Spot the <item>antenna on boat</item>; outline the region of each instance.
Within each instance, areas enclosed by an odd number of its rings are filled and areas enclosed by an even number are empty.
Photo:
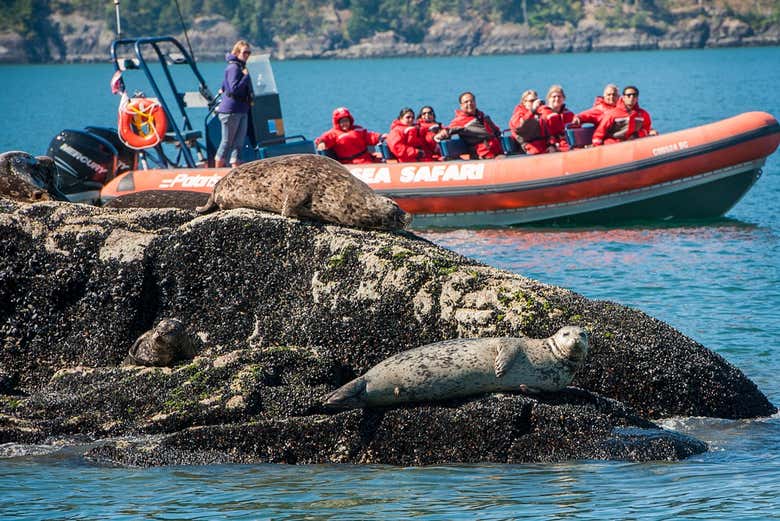
[[[177,10],[183,30],[186,42],[191,56],[194,61],[194,54],[187,31],[187,28],[183,18],[178,0],[175,0]]]
[[[114,0],[116,19],[116,27],[117,39],[121,39],[121,32],[120,9],[120,0]]]

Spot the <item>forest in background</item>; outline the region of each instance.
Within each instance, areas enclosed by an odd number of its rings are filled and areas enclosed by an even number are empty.
[[[391,30],[409,43],[420,43],[435,16],[448,15],[464,19],[479,19],[486,22],[523,24],[541,33],[549,26],[574,26],[586,16],[603,23],[607,29],[639,29],[651,33],[674,21],[680,13],[705,8],[722,10],[723,14],[743,21],[758,31],[780,23],[780,3],[776,0],[537,0],[209,0],[177,0],[186,23],[190,23],[195,16],[218,15],[228,20],[250,41],[261,46],[272,46],[275,41],[301,34],[328,34],[330,38],[341,39],[344,45],[350,45],[379,32]],[[110,0],[4,0],[0,5],[0,32],[14,32],[30,42],[42,38],[51,30],[49,18],[53,15],[80,14],[88,19],[101,20],[113,28],[115,24],[114,3]],[[121,0],[122,26],[127,29],[126,37],[150,34],[177,33],[182,29],[176,0]]]

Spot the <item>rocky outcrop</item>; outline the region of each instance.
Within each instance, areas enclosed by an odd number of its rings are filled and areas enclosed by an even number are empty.
[[[678,459],[707,449],[700,441],[658,428],[651,419],[674,415],[746,418],[773,414],[777,410],[737,368],[667,325],[631,309],[608,302],[590,301],[580,295],[486,266],[443,249],[413,235],[362,231],[239,209],[199,217],[184,209],[105,209],[66,203],[40,203],[24,206],[0,199],[0,229],[5,243],[0,259],[0,394],[0,442],[38,443],[53,436],[77,436],[93,439],[134,436],[132,441],[102,443],[87,455],[95,461],[134,465],[221,462],[359,462],[405,464],[493,461],[500,462],[559,461],[570,459]],[[591,349],[585,366],[567,391],[534,396],[509,393],[434,404],[338,413],[323,409],[322,397],[388,356],[413,347],[447,338],[510,335],[545,337],[567,323],[591,330]],[[205,344],[193,361],[172,368],[118,367],[137,337],[164,317],[181,319]]]
[[[486,22],[477,18],[462,19],[453,15],[435,14],[421,42],[409,42],[393,31],[383,31],[351,44],[345,39],[344,26],[349,18],[348,12],[323,7],[322,24],[319,30],[283,37],[275,36],[271,48],[256,47],[278,59],[321,58],[363,58],[367,57],[477,55],[575,52],[771,45],[780,45],[780,25],[776,24],[759,29],[715,7],[684,9],[673,14],[671,22],[647,21],[646,25],[630,28],[608,28],[592,15],[585,16],[575,25],[548,25],[543,28],[533,28],[520,24]],[[105,61],[108,56],[108,49],[115,31],[102,19],[90,20],[79,14],[52,14],[47,21],[49,27],[41,41],[26,40],[22,35],[10,32],[0,33],[0,63]],[[221,15],[196,16],[190,25],[188,34],[196,55],[201,60],[221,60],[240,35],[234,26]]]

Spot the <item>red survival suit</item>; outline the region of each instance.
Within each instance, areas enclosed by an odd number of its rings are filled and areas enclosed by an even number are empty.
[[[397,119],[392,122],[390,131],[386,140],[388,146],[399,162],[428,161],[434,160],[437,153],[437,145],[433,139],[433,133],[424,130],[418,125],[406,125]]]
[[[592,142],[593,146],[599,146],[603,144],[611,144],[648,136],[652,126],[650,115],[636,103],[631,110],[627,109],[622,98],[617,101],[616,107],[603,115],[599,124],[594,132]]]
[[[546,105],[540,106],[540,116],[543,126],[547,131],[548,138],[547,143],[555,146],[558,151],[567,151],[571,149],[565,134],[566,125],[571,123],[575,117],[575,113],[566,108],[565,103],[561,108],[561,112],[556,112]]]
[[[608,112],[616,107],[616,105],[607,104],[602,96],[596,96],[592,107],[581,112],[577,115],[581,123],[591,123],[595,125],[598,125],[603,114]]]
[[[442,124],[440,122],[436,121],[429,122],[422,119],[423,118],[417,118],[416,124],[420,127],[422,132],[430,133],[434,134],[442,128]]]
[[[479,158],[484,159],[492,158],[503,153],[499,138],[501,131],[492,121],[489,116],[485,115],[482,111],[477,110],[474,115],[470,115],[459,109],[455,109],[455,117],[450,123],[449,127],[453,129],[453,133],[457,133],[466,144],[470,147]]]
[[[540,120],[539,114],[541,106],[534,112],[530,111],[521,101],[515,108],[509,122],[509,126],[513,135],[527,154],[540,154],[547,152],[547,133]]]
[[[314,140],[316,144],[323,143],[326,148],[334,152],[339,162],[347,164],[372,163],[379,160],[366,149],[370,145],[375,145],[379,143],[381,134],[367,130],[362,127],[354,125],[354,119],[347,108],[341,107],[334,110],[332,118],[333,127]],[[350,119],[350,129],[346,131],[342,130],[339,125],[339,120],[346,117]]]

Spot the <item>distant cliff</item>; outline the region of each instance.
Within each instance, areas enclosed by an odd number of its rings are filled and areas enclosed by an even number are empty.
[[[208,9],[207,3],[190,1],[201,8],[183,12],[190,40],[199,59],[220,59],[239,36],[278,59],[315,58],[348,58],[398,56],[473,55],[780,45],[780,4],[773,1],[724,0],[720,2],[635,0],[627,3],[614,0],[525,0],[518,2],[466,0],[446,6],[436,0],[401,3],[388,0],[310,0],[286,3],[251,0],[244,2],[223,1],[220,13]],[[13,0],[0,7],[0,63],[80,62],[105,60],[116,29],[112,1],[81,0],[63,3],[36,0]],[[141,0],[122,3],[122,26],[126,36],[183,33],[173,3],[163,0]],[[254,9],[246,9],[247,4],[256,4]]]

